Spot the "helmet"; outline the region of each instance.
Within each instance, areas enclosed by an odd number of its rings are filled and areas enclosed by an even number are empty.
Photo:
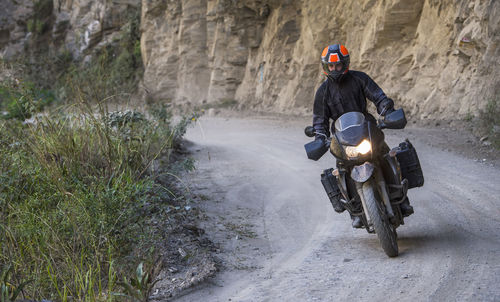
[[[343,76],[348,72],[349,67],[350,59],[348,51],[344,45],[338,44],[333,44],[335,45],[330,45],[324,48],[321,57],[322,66],[325,74],[329,78],[335,81],[340,81]],[[331,72],[329,69],[329,65],[341,65],[339,68],[334,68]]]

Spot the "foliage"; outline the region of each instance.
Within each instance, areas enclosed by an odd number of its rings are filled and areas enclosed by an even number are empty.
[[[45,40],[38,39],[43,45],[35,44],[25,51],[27,55],[19,57],[8,62],[12,68],[22,70],[21,81],[27,84],[29,83],[34,90],[50,93],[57,102],[70,104],[76,102],[78,98],[83,97],[88,101],[99,102],[105,97],[123,103],[129,100],[132,93],[136,91],[138,82],[142,78],[143,70],[140,43],[140,11],[131,8],[126,11],[128,21],[121,29],[113,41],[106,46],[96,47],[89,53],[83,55],[79,58],[74,58],[69,50],[64,48],[56,49],[49,48]],[[50,25],[53,1],[49,0],[34,1],[34,16],[27,23],[27,29],[36,36],[43,34]],[[16,83],[0,83],[4,91]]]
[[[0,108],[4,109],[6,113],[2,118],[14,118],[24,120],[31,117],[33,113],[41,111],[45,107],[54,101],[55,97],[51,90],[43,89],[36,89],[34,83],[28,81],[24,82],[18,80],[14,83],[8,84],[0,84]]]
[[[70,65],[60,76],[57,84],[60,95],[72,101],[81,95],[86,99],[96,102],[101,100],[103,95],[117,102],[121,102],[129,100],[131,94],[137,89],[137,85],[143,73],[143,69],[140,48],[140,14],[136,11],[131,11],[129,18],[129,22],[123,26],[119,35],[112,43],[102,48],[97,50],[90,56],[90,60],[81,64],[76,63]]]
[[[124,296],[129,298],[136,302],[140,302],[147,301],[151,291],[154,286],[160,279],[153,280],[152,278],[151,280],[152,272],[145,272],[143,262],[141,262],[138,266],[136,270],[136,275],[128,279],[125,277],[123,278],[123,282],[118,282],[117,284],[123,287],[125,292]]]
[[[15,301],[26,285],[32,281],[30,280],[25,281],[16,286],[9,282],[9,278],[13,268],[11,264],[9,264],[0,272],[0,302],[8,302]]]
[[[53,0],[39,0],[34,2],[33,13],[33,17],[27,21],[27,29],[28,31],[37,35],[40,35],[46,31],[49,27],[47,22],[50,18],[52,14],[53,6]]]
[[[183,119],[179,125],[173,125],[170,114],[158,115],[133,111],[111,112],[101,102],[95,105],[82,101],[76,104],[42,116],[37,116],[29,124],[13,119],[0,121],[0,231],[0,267],[12,262],[12,277],[16,280],[32,279],[32,283],[24,287],[29,299],[47,298],[65,301],[72,297],[77,300],[113,300],[113,296],[108,294],[113,288],[119,275],[127,274],[132,264],[147,256],[155,235],[147,222],[149,212],[154,207],[168,206],[168,197],[172,198],[171,190],[154,182],[152,163],[160,157],[167,158],[184,132],[189,118]],[[157,197],[158,193],[163,197],[160,201]]]
[[[465,121],[467,122],[471,122],[474,118],[474,116],[471,111],[468,111],[464,118]]]
[[[158,183],[159,173],[172,174],[173,169],[192,168],[192,160],[170,165],[170,155],[182,137],[193,117],[185,117],[174,123],[170,108],[158,105],[147,112],[130,110],[110,112],[107,104],[129,100],[143,72],[140,48],[139,12],[132,10],[129,16],[129,23],[123,27],[120,36],[109,45],[92,51],[89,61],[75,61],[70,52],[64,49],[52,52],[33,51],[32,55],[16,62],[1,61],[2,66],[17,71],[22,69],[22,74],[0,83],[0,212],[0,267],[3,271],[0,283],[3,301],[13,300],[22,292],[25,299],[37,300],[46,299],[61,301],[112,301],[118,298],[110,293],[115,291],[119,280],[125,280],[145,298],[153,283],[152,272],[137,274],[137,263],[151,258],[155,241],[162,235],[149,220],[152,212],[168,213],[170,200],[182,198],[174,195],[168,183]],[[45,34],[51,19],[53,0],[39,0],[34,2],[34,15],[27,25],[33,36]],[[134,269],[137,277],[124,279]],[[161,158],[162,168],[157,168]]]
[[[500,95],[495,98],[490,99],[487,104],[486,108],[480,114],[481,125],[484,130],[485,128],[485,133],[488,135],[490,140],[496,148],[500,149]]]

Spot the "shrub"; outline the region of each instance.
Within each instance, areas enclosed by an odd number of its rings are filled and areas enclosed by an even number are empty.
[[[481,120],[482,128],[485,129],[485,133],[490,136],[490,140],[496,148],[500,149],[500,96],[498,96],[489,100],[486,107],[484,111],[481,112],[480,116]]]
[[[110,293],[113,289],[119,274],[125,274],[132,269],[132,265],[148,255],[154,234],[146,222],[153,195],[162,192],[163,198],[172,196],[169,189],[156,184],[151,167],[153,161],[161,156],[167,159],[175,143],[184,134],[186,123],[191,119],[185,118],[180,125],[172,125],[170,115],[158,115],[162,108],[148,115],[136,111],[108,112],[105,106],[79,103],[74,106],[35,119],[33,123],[23,123],[14,119],[0,121],[0,228],[0,266],[12,265],[12,279],[32,281],[23,288],[30,300],[46,298],[60,300],[74,299],[79,300],[112,299]],[[160,200],[165,206],[169,200]]]
[[[13,84],[0,84],[0,104],[7,113],[3,118],[14,118],[24,120],[31,117],[36,112],[42,111],[45,107],[53,102],[55,98],[54,94],[50,90],[44,89],[37,89],[33,83],[28,81],[23,81]]]

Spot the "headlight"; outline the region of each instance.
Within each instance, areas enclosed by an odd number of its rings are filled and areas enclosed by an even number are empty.
[[[349,157],[357,157],[360,155],[364,155],[371,151],[371,144],[368,140],[364,140],[357,146],[346,146],[345,149],[346,155]]]

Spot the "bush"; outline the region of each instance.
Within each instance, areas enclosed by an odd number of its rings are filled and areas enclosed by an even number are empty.
[[[120,274],[126,274],[132,269],[132,265],[148,255],[154,235],[147,223],[147,214],[155,195],[162,191],[163,196],[172,196],[169,189],[155,184],[152,163],[160,156],[167,159],[175,144],[184,132],[188,117],[176,126],[172,125],[170,115],[160,109],[147,114],[134,111],[114,112],[108,113],[104,106],[79,103],[72,107],[34,119],[33,123],[23,123],[14,119],[0,121],[0,228],[0,266],[13,266],[13,280],[32,280],[23,290],[30,299],[48,298],[58,300],[97,300],[112,299],[111,293]]]
[[[156,183],[155,161],[161,158],[163,163],[168,163],[170,154],[185,132],[191,118],[187,117],[175,124],[167,107],[158,106],[149,112],[127,111],[110,112],[105,104],[111,100],[118,101],[129,98],[142,74],[142,65],[139,38],[139,13],[134,10],[118,41],[96,52],[89,63],[74,62],[69,52],[63,50],[54,54],[44,53],[21,62],[8,62],[13,70],[21,66],[23,79],[0,83],[0,110],[5,112],[0,120],[0,270],[7,267],[4,280],[0,280],[12,298],[19,287],[26,299],[47,299],[60,301],[73,300],[113,300],[116,281],[130,274],[138,263],[150,257],[155,236],[162,236],[148,223],[149,213],[168,206],[169,198],[173,198],[171,188]],[[42,35],[52,12],[52,0],[35,1],[36,14],[27,24],[30,31]],[[35,113],[47,110],[48,105],[62,102],[68,104],[43,115]],[[187,160],[182,166],[192,168]],[[171,169],[179,169],[177,163]]]
[[[94,102],[101,102],[104,96],[118,103],[129,100],[131,94],[135,92],[140,78],[142,77],[143,69],[139,43],[140,36],[139,33],[138,21],[134,19],[122,29],[121,36],[117,41],[98,51],[92,56],[91,60],[83,65],[77,63],[73,64],[63,72],[57,83],[61,96],[71,100],[81,97]]]
[[[482,111],[480,115],[481,123],[482,128],[485,129],[485,133],[488,135],[490,140],[496,148],[500,149],[500,96],[498,96],[489,100],[486,107],[484,111]]]
[[[34,1],[33,12],[33,17],[27,21],[27,28],[28,32],[34,33],[36,35],[40,35],[46,31],[47,31],[49,27],[47,23],[50,19],[52,15],[53,5],[53,1],[49,0],[40,0],[38,1]]]
[[[3,118],[14,118],[24,120],[31,117],[33,114],[42,110],[54,101],[55,97],[51,90],[43,89],[37,89],[33,83],[28,81],[9,84],[0,84],[0,107],[7,111]]]
[[[43,44],[34,46],[27,50],[25,55],[12,59],[7,62],[0,60],[0,64],[7,65],[13,69],[21,69],[23,74],[18,76],[26,83],[31,83],[33,87],[39,90],[52,91],[55,99],[59,102],[73,103],[77,98],[82,97],[88,100],[96,102],[100,101],[104,98],[110,98],[117,102],[129,101],[131,94],[136,92],[139,81],[142,77],[143,71],[140,43],[140,9],[129,7],[126,13],[127,23],[123,26],[114,40],[107,45],[97,47],[80,58],[73,58],[71,52],[63,47],[58,49],[49,48],[45,39],[33,38]],[[51,0],[34,1],[34,16],[27,23],[27,29],[38,36],[42,35],[51,22],[52,4]],[[6,83],[1,83],[5,86],[10,86]]]

